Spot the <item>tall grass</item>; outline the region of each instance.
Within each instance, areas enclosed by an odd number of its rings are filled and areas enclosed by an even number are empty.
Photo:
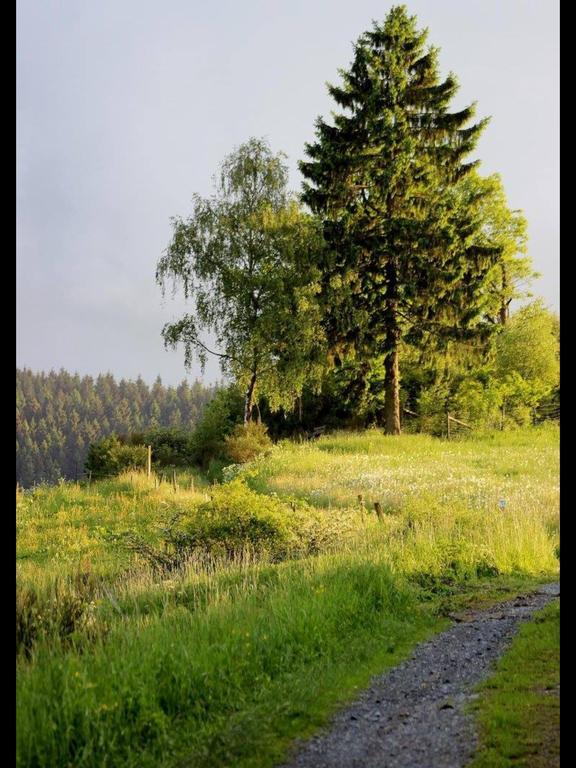
[[[399,655],[438,624],[438,620],[419,610],[410,591],[398,583],[384,563],[368,562],[359,557],[338,555],[261,569],[224,588],[217,577],[209,586],[210,596],[199,611],[196,602],[175,601],[158,613],[135,615],[113,626],[105,643],[97,642],[88,653],[63,653],[46,646],[38,648],[32,664],[21,665],[18,671],[18,766],[125,766],[166,765],[179,755],[189,765],[216,766],[251,764],[259,753],[264,765],[279,757],[288,737],[314,726],[320,717],[318,697],[338,698],[337,688],[348,678],[364,683],[376,657],[380,666],[397,660]],[[352,658],[356,664],[351,675],[347,668]]]
[[[138,558],[115,543],[115,535],[128,530],[136,533],[151,544],[159,543],[162,528],[178,513],[208,499],[208,488],[205,480],[195,473],[180,471],[177,478],[177,491],[168,480],[158,485],[157,478],[148,479],[144,472],[129,472],[111,480],[96,481],[90,484],[62,483],[56,486],[44,486],[17,494],[16,526],[17,530],[17,572],[20,579],[36,583],[40,580],[84,570],[114,577],[137,564]]]
[[[556,578],[558,537],[557,430],[543,428],[449,442],[418,435],[389,439],[377,433],[328,435],[312,445],[284,444],[237,473],[252,488],[252,498],[239,482],[217,489],[156,487],[143,476],[133,475],[80,488],[69,484],[22,494],[18,500],[20,649],[17,666],[18,766],[268,766],[281,759],[292,737],[311,731],[369,675],[394,662],[416,642],[442,624],[443,600],[490,585],[495,588]],[[141,558],[124,548],[116,535],[129,529],[159,548],[167,522],[179,514],[193,522],[215,495],[214,511],[226,504],[226,493],[248,505],[256,492],[273,496],[262,507],[275,516],[286,515],[286,524],[303,539],[316,537],[315,556],[302,556],[310,547],[293,550],[300,558],[277,562],[277,552],[247,546],[223,552],[192,551],[177,572],[152,572]],[[373,501],[381,502],[380,518],[373,511]],[[318,525],[333,533],[318,537]]]

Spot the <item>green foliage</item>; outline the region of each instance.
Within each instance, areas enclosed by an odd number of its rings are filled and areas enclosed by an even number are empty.
[[[271,448],[272,442],[268,436],[268,430],[265,424],[261,422],[252,421],[246,424],[238,424],[230,435],[225,438],[226,448],[226,452],[230,459],[235,463],[243,463],[251,461]]]
[[[114,476],[131,469],[141,470],[146,467],[147,457],[147,448],[143,445],[132,445],[121,441],[117,436],[113,435],[97,443],[93,443],[89,448],[84,471],[91,472],[93,478],[100,478]]]
[[[184,296],[193,302],[193,313],[163,327],[163,335],[167,345],[184,344],[186,365],[195,354],[204,366],[208,352],[218,356],[224,373],[231,376],[245,394],[245,421],[251,420],[254,398],[264,394],[274,409],[292,402],[311,373],[318,355],[322,338],[316,327],[319,316],[315,298],[317,290],[312,254],[321,245],[316,222],[301,210],[287,190],[288,171],[282,154],[273,154],[265,140],[251,139],[226,158],[221,167],[214,196],[205,199],[195,195],[193,213],[188,219],[174,218],[172,239],[157,268],[157,280],[164,291],[167,281],[183,288]],[[215,335],[217,350],[209,350],[201,337],[206,330]]]
[[[222,553],[228,557],[235,557],[247,551],[255,552],[268,551],[276,558],[285,556],[291,545],[296,544],[289,506],[271,497],[260,495],[249,489],[241,479],[236,479],[225,485],[213,489],[210,500],[196,508],[187,522],[179,521],[177,528],[171,531],[168,542],[179,551],[185,550],[191,552],[198,549],[217,555]]]
[[[477,428],[507,428],[559,417],[559,322],[556,316],[544,308],[538,300],[519,309],[501,326],[492,341],[490,349],[483,353],[474,346],[454,343],[444,352],[424,356],[414,347],[405,366],[402,390],[410,408],[418,412],[418,417],[412,420],[412,425],[423,431],[429,431],[433,434],[443,434],[446,430],[446,411]]]
[[[341,112],[333,113],[333,125],[317,120],[316,143],[306,145],[308,160],[299,164],[305,179],[303,199],[321,219],[328,250],[321,253],[322,297],[328,339],[336,359],[349,354],[362,363],[383,354],[386,374],[385,427],[388,432],[399,432],[398,356],[402,340],[421,345],[431,339],[437,345],[447,338],[472,338],[489,334],[493,326],[484,319],[486,304],[481,288],[502,252],[502,245],[486,238],[481,203],[485,192],[460,186],[476,163],[463,161],[474,148],[487,120],[472,124],[474,105],[453,113],[447,112],[458,85],[453,75],[440,79],[437,48],[425,47],[427,32],[417,30],[415,17],[409,16],[404,6],[394,6],[382,24],[376,23],[356,41],[351,68],[341,71],[342,85],[328,87]]]
[[[545,308],[541,300],[537,300],[519,309],[511,318],[496,341],[496,366],[498,376],[503,379],[512,372],[518,373],[524,381],[533,383],[548,391],[558,384],[559,372],[559,322],[557,316]]]
[[[180,511],[169,525],[163,528],[162,548],[150,546],[137,536],[129,535],[123,539],[130,549],[138,553],[154,567],[171,571],[184,568],[194,557],[206,563],[206,556],[220,565],[230,560],[239,562],[255,558],[272,562],[334,550],[353,537],[358,523],[353,514],[340,510],[328,514],[294,498],[280,500],[276,497],[258,493],[247,485],[245,477],[234,477],[224,484],[212,487],[209,500],[190,509]]]
[[[150,445],[152,449],[152,461],[154,466],[161,467],[188,466],[193,463],[195,454],[193,449],[191,433],[180,428],[162,428],[158,427],[145,432],[131,433],[129,440],[132,445]]]
[[[243,419],[244,404],[242,396],[236,386],[231,386],[219,390],[206,408],[191,438],[191,450],[195,461],[206,469],[212,460],[221,461],[226,461],[226,444],[225,439]]]
[[[464,177],[455,189],[459,204],[470,211],[470,202],[476,199],[475,213],[477,220],[476,242],[480,245],[498,249],[498,258],[485,276],[483,283],[479,285],[477,301],[479,305],[483,304],[485,315],[495,323],[505,324],[508,318],[510,304],[514,299],[523,298],[530,295],[525,289],[530,280],[538,276],[531,268],[531,261],[527,254],[527,222],[521,211],[509,208],[500,176],[496,174],[484,178],[474,171]]]

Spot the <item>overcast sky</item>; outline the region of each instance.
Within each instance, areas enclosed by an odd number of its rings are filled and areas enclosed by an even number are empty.
[[[184,305],[162,297],[154,281],[155,264],[170,239],[170,216],[188,214],[192,193],[210,194],[211,178],[224,156],[251,136],[266,136],[273,149],[288,153],[292,188],[300,188],[297,166],[305,142],[314,139],[314,119],[332,108],[324,83],[338,81],[337,68],[350,65],[353,41],[376,20],[382,20],[393,3],[370,0],[129,0],[17,0],[17,364],[37,370],[66,369],[92,375],[109,371],[119,377],[134,378],[139,374],[150,383],[159,373],[166,384],[202,377],[198,368],[185,373],[182,352],[165,351],[160,334],[163,324],[182,313]],[[455,107],[478,101],[478,116],[493,117],[476,150],[484,173],[500,172],[511,207],[523,209],[529,223],[530,251],[535,267],[543,276],[533,287],[552,309],[559,309],[559,4],[557,0],[414,0],[406,6],[430,32],[428,41],[439,46],[442,72],[454,71],[461,85]],[[216,364],[207,368],[206,381],[219,376]]]

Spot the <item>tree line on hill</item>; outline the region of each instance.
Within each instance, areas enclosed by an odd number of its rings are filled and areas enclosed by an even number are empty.
[[[163,386],[160,376],[150,387],[140,377],[135,381],[117,380],[110,374],[100,375],[96,378],[71,374],[65,371],[40,373],[25,368],[16,370],[16,480],[24,488],[40,482],[55,483],[59,478],[76,479],[83,476],[84,465],[90,445],[113,434],[122,435],[163,428],[191,431],[198,421],[206,405],[213,397],[216,387],[184,381],[176,387]]]
[[[359,378],[356,366],[350,365],[326,372],[320,393],[306,386],[292,408],[273,408],[264,396],[255,398],[258,416],[245,424],[245,396],[237,381],[218,388],[193,429],[157,428],[110,436],[90,446],[85,469],[95,478],[106,477],[128,470],[145,468],[147,459],[147,446],[151,446],[152,468],[161,474],[168,468],[195,466],[204,471],[210,480],[222,480],[229,465],[251,460],[271,447],[272,441],[282,438],[310,440],[320,429],[363,428],[378,425],[385,406],[385,370],[381,359]],[[439,436],[475,429],[506,429],[559,418],[559,319],[537,300],[512,313],[499,334],[493,338],[490,352],[482,362],[465,354],[459,357],[433,356],[424,362],[417,351],[403,348],[404,370],[399,389],[404,431],[423,432]]]
[[[147,446],[152,446],[153,468],[196,466],[207,472],[210,479],[220,479],[225,465],[251,459],[270,445],[270,438],[308,438],[320,424],[329,429],[378,426],[385,403],[385,371],[381,358],[359,373],[354,362],[326,372],[319,392],[306,384],[292,408],[275,409],[265,397],[256,397],[258,418],[244,426],[245,397],[237,382],[208,388],[197,381],[190,385],[184,381],[176,388],[163,386],[159,377],[150,388],[142,380],[117,382],[111,374],[85,378],[65,372],[35,373],[28,369],[17,370],[17,482],[25,488],[37,483],[82,478],[89,471],[95,479],[146,466]],[[432,355],[424,362],[416,349],[403,348],[404,371],[400,386],[404,430],[444,435],[447,412],[475,428],[501,429],[559,418],[559,320],[537,300],[511,315],[482,362],[468,353],[451,357]]]

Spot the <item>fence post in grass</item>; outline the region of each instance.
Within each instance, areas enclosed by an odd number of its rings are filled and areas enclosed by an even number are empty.
[[[447,413],[447,438],[449,441],[450,437],[450,415],[448,411]]]
[[[194,490],[194,479],[192,475],[191,474],[189,481],[189,490]]]
[[[177,491],[176,474],[176,470],[173,470],[172,477],[173,489],[175,493]]]
[[[88,489],[90,489],[91,482],[92,476],[92,472],[90,469],[88,476]]]
[[[151,462],[152,446],[148,444],[147,449],[147,478],[150,479],[151,475]]]
[[[374,505],[375,511],[378,518],[380,521],[382,518],[382,510],[380,502],[375,502]]]

